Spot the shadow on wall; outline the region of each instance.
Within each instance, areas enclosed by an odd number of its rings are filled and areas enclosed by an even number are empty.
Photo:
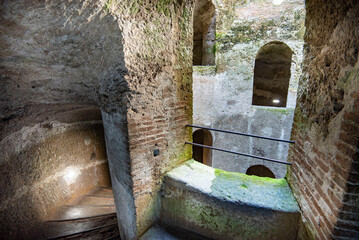
[[[193,65],[215,65],[215,44],[216,26],[215,7],[211,0],[196,0],[193,15]]]
[[[117,111],[123,100],[123,95],[129,92],[124,76],[127,72],[124,66],[124,56],[122,42],[122,34],[118,23],[105,7],[92,0],[67,2],[57,1],[15,1],[1,1],[0,43],[1,58],[0,65],[0,114],[0,150],[2,154],[0,161],[0,188],[2,193],[0,197],[0,235],[6,239],[30,239],[30,234],[35,230],[34,226],[49,217],[60,206],[97,185],[111,186],[108,168],[101,113],[98,105],[105,111]],[[80,13],[75,9],[82,9]]]
[[[279,41],[276,41],[265,44],[258,52],[255,60],[254,77],[253,90],[252,105],[282,107],[286,107],[289,83],[291,72],[290,73],[291,66],[291,62],[293,51],[285,44]]]

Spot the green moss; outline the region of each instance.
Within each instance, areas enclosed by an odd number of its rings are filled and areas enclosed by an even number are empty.
[[[138,1],[133,1],[131,5],[130,12],[130,14],[136,14],[140,11],[140,7],[142,3],[142,1],[136,2]]]
[[[216,73],[216,66],[193,66],[193,73],[202,75],[203,76],[215,75]]]
[[[195,199],[183,199],[179,202],[175,199],[168,199],[164,200],[165,210],[170,212],[174,217],[179,218],[186,218],[186,222],[191,223],[195,223],[202,227],[206,229],[212,229],[213,231],[217,231],[217,234],[221,234],[226,233],[226,235],[232,235],[234,238],[236,233],[233,233],[233,229],[240,229],[241,226],[245,226],[242,221],[239,221],[235,218],[231,218],[228,214],[224,214],[223,210],[210,205],[203,202],[198,201]]]
[[[249,43],[253,41],[264,40],[268,35],[268,31],[275,27],[280,23],[277,23],[273,20],[269,20],[260,23],[260,25],[255,21],[244,21],[237,25],[230,28],[230,29],[227,33],[220,32],[216,34],[216,38],[217,42],[221,43],[220,51],[228,50],[232,46],[238,43]]]
[[[295,37],[299,40],[303,40],[305,32],[305,27],[304,20],[299,26],[299,28],[296,34],[295,33]]]
[[[216,40],[219,40],[225,36],[225,34],[221,32],[216,32]]]
[[[270,184],[275,187],[286,187],[287,183],[286,179],[278,179],[266,177],[261,177],[253,175],[249,175],[241,173],[229,172],[223,170],[217,169],[216,168],[215,173],[216,177],[226,180],[233,180],[243,182],[240,187],[244,187],[242,185],[247,186],[244,188],[248,188],[248,186],[244,183],[252,183],[260,185],[263,185]]]
[[[215,205],[209,204],[203,201],[199,201],[198,199],[190,198],[180,199],[180,202],[177,198],[164,199],[165,211],[170,213],[175,218],[185,218],[187,223],[194,223],[202,228],[207,229],[213,232],[219,236],[228,236],[234,239],[238,237],[238,233],[240,232],[244,233],[252,239],[259,239],[267,229],[266,230],[267,226],[262,227],[263,232],[259,231],[256,224],[248,224],[248,220],[236,217],[229,212]]]
[[[265,178],[238,173],[229,172],[222,170],[212,168],[197,162],[192,159],[188,161],[166,174],[171,181],[164,180],[170,185],[165,184],[162,202],[162,210],[163,218],[175,219],[180,222],[184,221],[189,224],[194,224],[203,229],[208,229],[215,236],[221,237],[225,236],[229,239],[234,239],[240,234],[244,234],[246,239],[273,239],[272,230],[278,230],[271,224],[261,224],[256,221],[252,221],[253,217],[252,213],[257,210],[261,212],[261,217],[268,219],[273,218],[273,213],[280,210],[281,213],[290,213],[286,217],[293,219],[297,219],[299,211],[298,206],[285,179],[281,179]],[[251,214],[247,215],[242,213],[248,209]],[[269,214],[263,214],[262,209],[267,209]],[[182,187],[178,188],[178,185],[174,182],[179,182]],[[290,222],[288,226],[291,226],[293,222]],[[260,224],[260,231],[258,228]]]
[[[287,115],[294,111],[294,109],[292,108],[265,108],[265,110],[275,113],[280,114]]]
[[[302,112],[299,106],[298,105],[295,109],[295,112],[293,122],[293,127],[294,127],[296,131],[303,132],[307,132],[310,127],[310,121],[306,115]]]
[[[185,184],[185,188],[178,191],[171,186],[166,186],[163,202],[165,215],[171,215],[171,218],[184,220],[188,223],[192,223],[211,231],[219,236],[225,236],[234,239],[240,233],[244,233],[247,239],[272,239],[263,235],[271,233],[271,224],[261,225],[261,231],[258,230],[258,223],[243,215],[238,215],[229,209],[227,204],[231,202],[234,211],[238,206],[250,206],[260,209],[264,208],[273,211],[278,211],[292,213],[299,213],[299,208],[285,179],[264,178],[256,176],[250,176],[245,174],[229,172],[222,170],[210,168],[193,160],[189,160],[181,166],[171,171],[167,176],[174,180]],[[183,194],[188,189],[196,194]],[[209,198],[212,199],[210,201],[204,200]],[[208,181],[204,178],[208,175]],[[271,218],[271,214],[265,217]],[[293,218],[293,214],[287,215]],[[202,193],[205,198],[201,197]]]
[[[173,0],[158,0],[156,4],[156,7],[157,11],[162,13],[167,17],[169,17],[171,13],[169,5],[170,6],[173,2]]]
[[[118,1],[116,0],[107,0],[104,5],[105,10],[109,12],[109,13],[113,13],[114,12],[118,5]]]
[[[350,88],[357,89],[359,88],[359,80],[358,82],[359,74],[359,68],[353,68],[345,74],[345,76],[339,79],[337,83],[337,88],[340,90],[344,90],[348,88],[350,85]]]

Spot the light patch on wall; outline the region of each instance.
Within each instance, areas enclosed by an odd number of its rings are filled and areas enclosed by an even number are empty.
[[[85,138],[85,141],[84,142],[87,147],[91,142],[91,138]]]
[[[273,0],[273,4],[275,5],[279,5],[283,3],[283,0]]]
[[[280,103],[280,100],[278,99],[273,99],[273,103],[277,103],[275,104]]]
[[[72,167],[69,167],[65,169],[64,180],[66,181],[67,185],[69,185],[75,182],[76,179],[80,173],[81,173],[79,169],[76,169]]]
[[[72,208],[70,209],[66,212],[67,217],[66,215],[66,217],[71,219],[72,218],[78,218],[82,216],[83,216],[83,211],[79,210],[81,209]]]

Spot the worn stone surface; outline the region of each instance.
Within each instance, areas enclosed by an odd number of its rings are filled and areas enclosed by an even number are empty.
[[[163,191],[162,210],[161,218],[163,222],[202,234],[202,235],[216,239],[296,239],[299,220],[299,207],[285,179],[264,178],[237,173],[232,173],[212,168],[191,160],[166,174]]]
[[[192,58],[191,50],[192,42],[192,2],[173,1],[143,2],[132,1],[132,6],[128,9],[128,3],[113,0],[109,6],[109,11],[120,19],[119,23],[123,28],[124,43],[123,47],[125,66],[128,72],[123,72],[118,77],[129,89],[129,102],[124,106],[117,93],[117,87],[110,81],[104,87],[109,106],[116,106],[113,111],[105,106],[103,107],[104,125],[107,133],[118,132],[114,135],[106,134],[106,139],[110,165],[120,168],[113,171],[123,174],[116,175],[119,186],[123,186],[124,191],[118,191],[114,187],[115,197],[123,193],[127,196],[126,200],[134,200],[133,204],[120,198],[118,202],[122,207],[117,209],[127,209],[125,216],[131,225],[123,224],[122,229],[133,231],[131,235],[123,234],[123,238],[136,238],[154,224],[159,215],[160,201],[159,192],[164,174],[179,163],[188,159],[191,154],[191,147],[184,145],[184,141],[190,138],[190,131],[184,128],[185,123],[191,123],[192,113],[192,72],[191,68]],[[112,139],[118,139],[128,134],[128,146],[120,146]],[[137,225],[133,228],[133,219]],[[123,158],[125,154],[129,159]]]
[[[0,172],[2,176],[0,182],[1,188],[0,207],[1,237],[15,239],[30,235],[38,223],[47,219],[62,205],[67,203],[97,186],[111,186],[104,142],[103,128],[101,122],[89,122],[74,123],[70,124],[54,122],[47,126],[38,124],[31,128],[23,129],[6,138],[1,145],[3,152]],[[21,142],[18,138],[20,135],[26,141]],[[38,139],[36,143],[32,138]],[[22,147],[17,145],[23,143]]]
[[[358,198],[358,145],[359,133],[358,122],[359,80],[358,76],[359,16],[359,1],[316,1],[306,1],[307,12],[303,72],[299,86],[298,102],[296,107],[293,127],[292,138],[297,140],[297,144],[292,147],[289,152],[289,159],[293,164],[288,175],[289,181],[297,199],[302,211],[303,225],[300,236],[316,239],[340,239],[344,238],[355,239],[359,236],[357,229],[358,223],[356,202]]]
[[[159,240],[179,240],[183,239],[190,240],[210,240],[210,238],[208,238],[204,237],[192,232],[189,232],[185,230],[167,225],[162,223],[159,223],[150,228],[147,232],[140,237],[140,240],[150,240],[154,239]]]
[[[216,31],[216,65],[212,67],[193,67],[194,86],[193,84],[194,106],[193,122],[199,125],[234,131],[261,135],[271,137],[289,139],[294,111],[297,85],[301,71],[305,9],[304,2],[299,0],[284,1],[282,5],[276,6],[270,1],[219,1],[214,1],[217,16]],[[253,85],[255,61],[258,53],[265,44],[278,41],[285,44],[293,51],[288,94],[286,108],[252,106]],[[288,148],[288,144],[259,140],[252,138],[232,136],[227,134],[213,132],[213,146],[222,148],[286,161]],[[285,176],[286,170],[285,166],[232,155],[213,150],[212,166],[226,170],[245,173],[249,167],[260,164],[269,168],[274,174],[277,179]]]
[[[14,145],[19,154],[24,150],[23,146],[33,146],[42,141],[30,136],[21,137],[21,133],[40,124],[47,124],[54,120],[64,124],[74,118],[70,113],[78,114],[79,121],[88,121],[91,117],[90,108],[100,107],[103,114],[107,148],[112,173],[119,175],[113,176],[115,196],[119,212],[119,222],[122,238],[132,239],[146,230],[156,221],[160,204],[159,192],[164,173],[179,163],[190,158],[191,148],[182,144],[191,137],[190,131],[183,126],[191,122],[192,114],[192,17],[193,1],[139,1],[135,0],[123,1],[112,0],[52,1],[1,1],[0,50],[1,54],[0,69],[0,114],[1,144],[6,145],[4,139],[14,135]],[[38,130],[47,136],[48,132],[45,127]],[[31,167],[32,158],[25,158]],[[126,145],[114,145],[119,142]],[[122,141],[124,135],[126,140]]]
[[[46,212],[39,196],[49,199],[57,194],[50,190],[52,182],[41,182],[41,177],[49,173],[61,180],[64,175],[61,167],[54,173],[60,160],[73,159],[61,154],[61,150],[81,155],[76,147],[85,148],[83,159],[91,158],[93,151],[84,146],[86,134],[93,134],[91,129],[101,127],[99,106],[103,115],[112,176],[117,206],[123,213],[118,215],[123,239],[137,238],[153,224],[159,216],[160,200],[160,187],[165,173],[191,156],[191,148],[182,144],[191,138],[191,130],[183,127],[192,121],[192,1],[87,0],[75,1],[63,1],[5,0],[0,3],[0,144],[1,153],[0,162],[4,177],[0,187],[9,192],[1,196],[1,206],[8,206],[1,220],[2,226],[21,224],[25,230],[31,220]],[[298,142],[289,153],[293,166],[288,176],[303,212],[303,229],[300,236],[311,236],[319,239],[348,237],[356,239],[358,184],[358,64],[358,2],[353,0],[337,1],[312,0],[306,2],[308,11],[304,69],[296,111],[293,138]],[[204,120],[194,118],[197,124],[223,127],[215,122],[218,116],[225,123],[237,123],[230,130],[249,131],[270,135],[278,130],[265,127],[260,120],[266,119],[271,125],[291,118],[290,108],[294,108],[295,88],[300,71],[300,53],[304,30],[303,19],[304,6],[293,0],[276,7],[269,1],[216,1],[217,30],[216,67],[199,68],[194,77],[204,84],[195,90],[205,96],[202,110],[195,107]],[[281,40],[294,51],[292,60],[298,63],[291,66],[292,79],[289,86],[289,100],[286,110],[252,107],[250,97],[252,93],[251,75],[258,50],[269,41]],[[263,144],[251,152],[260,154],[272,151],[274,147]],[[32,190],[41,185],[43,194],[33,194]],[[26,206],[27,210],[21,214],[18,223],[14,217]],[[197,203],[203,203],[202,195],[196,195]],[[290,132],[280,132],[279,138],[288,136]],[[40,165],[49,171],[37,171],[36,167]],[[214,114],[207,110],[212,108],[219,110]],[[86,165],[93,177],[92,165]],[[271,111],[277,117],[263,114]],[[18,188],[25,195],[15,194]],[[212,212],[218,217],[222,212]],[[238,122],[244,129],[237,129]],[[45,160],[51,164],[41,165]],[[242,146],[248,143],[237,141]],[[290,11],[282,10],[286,5]],[[213,94],[218,90],[224,94]],[[239,169],[233,164],[230,168]]]
[[[215,65],[215,53],[216,23],[215,7],[212,1],[206,0],[196,0],[193,11],[193,65]]]
[[[109,184],[107,165],[101,116],[98,105],[99,80],[104,78],[118,65],[123,54],[119,44],[113,44],[122,40],[118,24],[117,25],[114,17],[103,8],[104,1],[1,1],[0,6],[0,97],[0,146],[2,153],[0,158],[1,170],[4,175],[1,182],[1,212],[2,236],[10,238],[24,238],[24,234],[34,222],[45,219],[59,204],[64,204],[75,192],[79,194],[96,184]],[[64,179],[69,166],[73,166],[75,173],[81,172],[77,179],[82,183],[68,185]]]

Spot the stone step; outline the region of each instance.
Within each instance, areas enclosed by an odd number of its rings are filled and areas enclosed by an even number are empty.
[[[83,196],[78,202],[77,205],[114,205],[114,198],[112,197],[106,197],[90,195],[85,195],[87,196]]]
[[[160,240],[212,240],[209,238],[207,238],[194,233],[183,230],[179,228],[168,226],[162,223],[153,226],[141,236],[139,240],[155,240],[153,239]]]
[[[87,195],[82,196],[75,201],[72,205],[65,205],[61,207],[53,217],[42,226],[40,239],[86,239],[90,240],[105,239],[120,239],[118,229],[116,212],[112,190],[111,188],[103,187],[97,187]]]
[[[113,213],[117,212],[114,205],[85,205],[73,206],[69,205],[67,206],[62,206],[54,217],[54,218],[50,220],[67,220],[92,217],[105,214]]]
[[[115,213],[110,214],[102,215],[95,217],[88,218],[84,218],[69,220],[55,220],[44,223],[42,239],[45,238],[53,238],[57,236],[62,236],[69,235],[82,232],[82,233],[92,229],[115,224],[117,226],[117,217]],[[99,230],[94,230],[97,231]]]
[[[113,199],[113,192],[112,188],[103,187],[99,187],[95,189],[92,193],[93,194],[88,194],[91,196],[108,197],[112,197]]]

